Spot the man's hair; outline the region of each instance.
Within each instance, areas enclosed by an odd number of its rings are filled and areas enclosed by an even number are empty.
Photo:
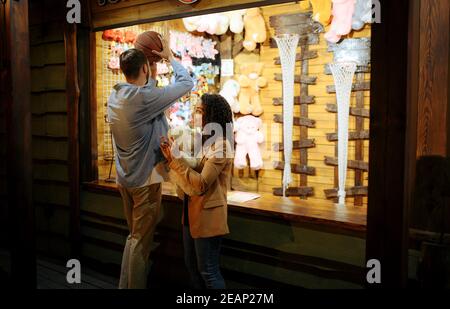
[[[147,64],[147,59],[144,53],[137,49],[133,48],[127,50],[120,55],[120,68],[125,76],[130,79],[137,79],[139,76],[139,72],[144,64]]]

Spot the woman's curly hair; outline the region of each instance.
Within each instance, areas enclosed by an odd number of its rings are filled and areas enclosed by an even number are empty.
[[[233,139],[233,115],[229,103],[221,95],[215,94],[204,94],[201,98],[202,103],[203,107],[203,125],[205,126],[208,124],[214,123],[219,124],[222,129],[222,136],[226,137],[231,143]],[[212,136],[212,131],[210,135],[203,135],[203,141]],[[214,132],[215,136],[220,132]]]

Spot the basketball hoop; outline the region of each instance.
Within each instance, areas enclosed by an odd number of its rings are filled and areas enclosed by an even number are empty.
[[[284,34],[275,36],[280,56],[283,78],[282,76],[283,90],[283,133],[284,155],[283,187],[283,196],[285,196],[286,190],[292,180],[291,177],[291,162],[293,146],[292,135],[293,137],[293,119],[294,97],[294,79],[296,56],[296,51],[299,40],[299,34]]]
[[[348,145],[348,134],[350,99],[353,79],[357,66],[357,62],[336,62],[329,65],[333,76],[336,90],[338,119],[338,175],[339,181],[338,196],[339,200],[338,203],[340,206],[345,205],[345,201],[346,193],[345,188],[347,169]]]

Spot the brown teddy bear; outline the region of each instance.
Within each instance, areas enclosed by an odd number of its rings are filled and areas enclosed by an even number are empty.
[[[247,11],[244,17],[245,33],[245,38],[243,44],[244,48],[248,51],[252,51],[256,48],[256,44],[264,42],[267,38],[265,22],[263,17],[259,8],[251,8],[247,10]]]
[[[242,64],[240,68],[240,75],[238,79],[239,84],[241,88],[239,95],[239,109],[240,113],[245,115],[249,114],[253,114],[255,116],[260,116],[263,112],[260,100],[259,93],[260,88],[266,87],[268,83],[267,79],[261,76],[264,64],[262,63],[248,63],[246,64]]]

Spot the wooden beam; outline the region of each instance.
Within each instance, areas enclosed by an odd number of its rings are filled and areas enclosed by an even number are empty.
[[[360,161],[364,161],[364,140],[355,140],[355,160]],[[364,178],[363,180],[364,174],[361,169],[357,169],[354,176],[355,184],[354,182],[355,187],[363,186]],[[364,92],[359,90],[356,94],[356,108],[364,109]],[[357,116],[355,120],[355,130],[358,132],[364,130],[364,117]],[[363,206],[363,198],[360,196],[356,196],[354,199],[354,206]],[[355,73],[356,83],[364,81],[364,73]]]
[[[355,73],[370,73],[370,66],[357,66]],[[325,64],[324,67],[324,73],[328,75],[332,75],[331,69],[330,68],[330,64]]]
[[[315,96],[295,96],[294,99],[294,105],[308,104],[312,104],[315,103]],[[281,97],[277,97],[273,98],[273,105],[275,106],[279,106],[283,105],[283,98]]]
[[[355,116],[363,117],[366,118],[370,118],[370,112],[368,109],[356,107],[350,107],[350,115]],[[337,113],[337,106],[336,104],[328,103],[326,106],[326,111],[333,113]]]
[[[294,82],[297,83],[303,84],[312,85],[316,84],[317,77],[313,76],[301,75],[295,75],[294,78]],[[281,81],[283,80],[282,75],[281,73],[274,73],[274,79],[277,81]]]
[[[316,174],[316,170],[315,167],[308,166],[304,165],[295,164],[291,164],[291,169],[292,173],[299,174],[311,175],[315,175]],[[276,161],[274,161],[273,164],[274,169],[279,170],[283,170],[284,168],[284,162]]]
[[[450,29],[449,12],[450,2],[445,0],[438,0],[434,1],[422,1],[421,5],[420,14],[421,30],[420,28],[419,67],[418,101],[417,146],[417,156],[435,155],[447,156],[448,113],[449,98],[450,94],[448,90],[450,76],[449,73],[449,59],[450,55],[449,36]]]
[[[6,1],[6,6],[0,5],[0,16],[6,16],[5,26],[1,25],[5,35],[1,40],[3,55],[0,79],[0,97],[1,103],[5,108],[7,149],[6,153],[7,169],[7,185],[9,233],[11,258],[11,285],[17,289],[36,289],[36,274],[35,223],[34,208],[32,204],[32,188],[31,117],[30,94],[31,90],[30,77],[30,65],[28,5],[28,0],[21,1]]]
[[[109,8],[105,10],[105,6],[99,8],[95,0],[90,0],[94,3],[92,6],[92,23],[94,31],[99,31],[107,29],[124,27],[137,24],[141,24],[186,17],[248,8],[253,7],[258,7],[282,3],[287,3],[293,0],[229,0],[225,1],[209,0],[205,0],[199,1],[191,5],[186,5],[174,0],[162,1],[140,1],[141,3],[121,7],[119,4],[108,4]]]
[[[293,125],[298,126],[303,126],[311,128],[315,128],[315,120],[303,117],[294,117],[293,121]],[[277,123],[283,123],[283,115],[279,114],[275,114],[273,120]]]
[[[307,139],[305,140],[298,141],[293,141],[293,149],[295,149],[310,148],[315,147],[315,140],[313,139]],[[284,149],[283,143],[274,143],[273,146],[274,151],[283,151]]]
[[[80,198],[79,149],[79,128],[78,124],[80,91],[78,81],[77,33],[77,28],[76,24],[72,24],[64,23],[65,58],[66,66],[66,80],[68,124],[69,154],[68,160],[69,162],[69,205],[71,210],[70,217],[70,236],[72,248],[72,257],[78,257],[81,255],[81,242],[80,219]]]
[[[314,189],[311,187],[290,187],[286,189],[286,196],[298,196],[302,197],[306,196],[310,196],[314,194]],[[283,196],[283,189],[281,188],[273,188],[273,194],[276,196]]]
[[[354,187],[348,188],[344,191],[346,191],[346,195],[347,197],[366,196],[368,195],[368,187],[364,186],[359,186],[361,187]],[[332,189],[325,189],[324,192],[326,196],[327,199],[335,198],[339,195],[337,195],[338,190],[339,189],[336,188]]]
[[[369,170],[369,163],[363,161],[353,160],[348,160],[347,164],[347,168],[360,170],[367,171]],[[325,156],[325,158],[324,162],[326,165],[337,166],[338,166],[338,159],[337,157],[333,157]]]
[[[369,91],[370,89],[370,82],[360,82],[352,84],[351,92],[352,91]],[[326,87],[327,93],[336,93],[335,85],[329,85]]]
[[[375,259],[381,262],[381,284],[366,284],[372,288],[395,288],[406,287],[407,279],[407,207],[405,203],[405,145],[409,142],[405,140],[407,101],[407,58],[409,45],[408,38],[408,17],[411,1],[407,0],[390,1],[386,0],[380,0],[381,8],[382,22],[372,24],[371,77],[371,111],[370,126],[371,136],[369,152],[369,185],[367,216],[366,260]],[[420,23],[413,17],[412,23]]]
[[[368,140],[370,137],[369,131],[367,130],[362,130],[364,131],[359,131],[349,132],[348,137],[349,140]],[[327,133],[326,136],[327,140],[330,141],[337,141],[338,139],[338,134],[336,133]]]
[[[311,21],[312,19],[312,13],[310,12],[304,12],[300,13],[284,14],[274,15],[270,16],[269,19],[270,26],[274,28],[279,27],[294,25],[305,24]]]

